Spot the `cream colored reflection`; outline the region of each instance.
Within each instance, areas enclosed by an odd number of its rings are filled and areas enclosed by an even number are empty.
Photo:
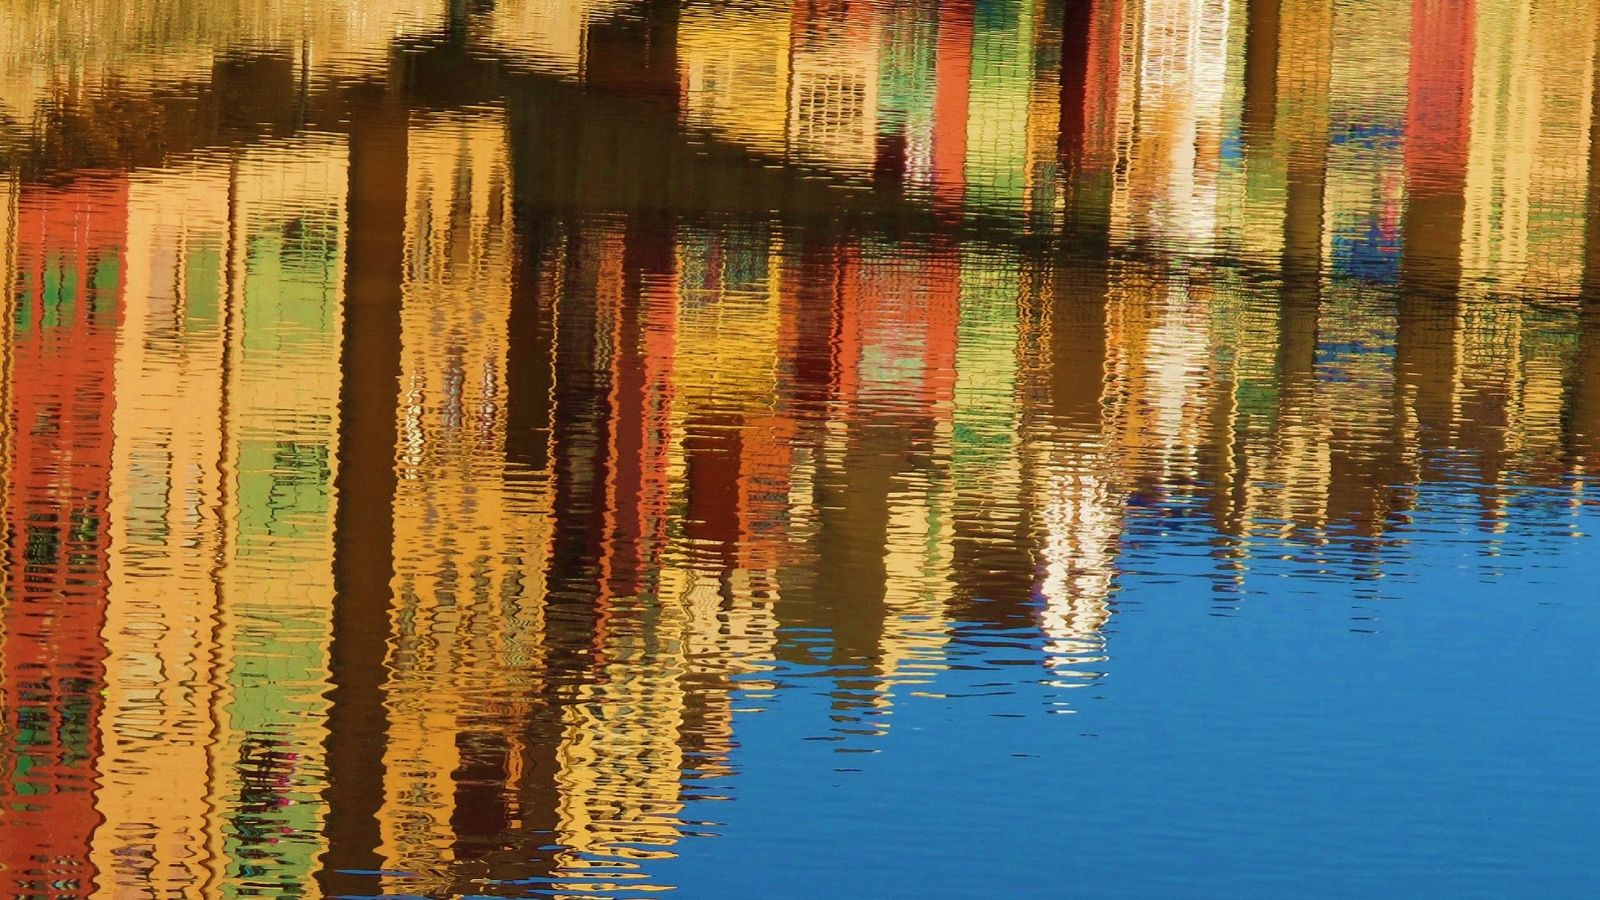
[[[434,0],[336,0],[278,3],[259,0],[9,0],[0,23],[0,119],[32,120],[38,103],[56,92],[98,87],[113,73],[121,86],[149,86],[166,81],[209,77],[215,52],[233,47],[292,50],[312,77],[385,66],[390,43],[399,35],[438,29],[446,6]]]
[[[1114,189],[1112,208],[1113,232],[1124,238],[1145,238],[1196,248],[1208,245],[1216,233],[1222,116],[1231,0],[1145,0],[1126,4],[1129,26],[1124,32],[1124,59],[1134,62],[1123,69],[1117,95],[1127,100],[1118,110],[1118,152],[1126,172]]]
[[[678,51],[685,91],[682,115],[690,125],[708,129],[754,148],[781,155],[785,149],[790,81],[791,3],[772,3],[741,7],[737,15],[730,15],[726,7],[704,0],[685,5],[679,14]]]
[[[1059,686],[1078,686],[1097,676],[1094,665],[1106,660],[1103,628],[1111,615],[1110,598],[1115,589],[1119,547],[1130,474],[1124,468],[1131,456],[1114,426],[1132,399],[1119,386],[1110,364],[1113,348],[1127,338],[1106,315],[1111,311],[1103,295],[1057,297],[1058,290],[1077,290],[1069,278],[1037,279],[1038,289],[1024,289],[1020,389],[1030,401],[1023,409],[1022,433],[1024,473],[1036,569],[1034,579],[1046,664],[1054,671]],[[1083,391],[1085,409],[1061,418],[1049,415],[1054,392]],[[1072,318],[1090,309],[1085,322]]]
[[[1119,445],[1128,448],[1140,477],[1164,484],[1194,474],[1204,412],[1203,388],[1209,381],[1212,362],[1209,321],[1212,296],[1209,283],[1190,278],[1160,263],[1113,263],[1107,325],[1120,339],[1113,344],[1109,376],[1113,390],[1120,395],[1111,425]]]
[[[332,484],[336,465],[346,149],[340,140],[306,139],[246,151],[229,160],[165,172],[136,174],[130,181],[125,310],[118,343],[111,510],[111,582],[104,635],[108,652],[105,708],[98,726],[105,747],[97,803],[105,821],[94,835],[92,853],[110,895],[171,891],[231,895],[245,866],[255,880],[303,886],[312,881],[321,842],[322,723],[332,596]]]
[[[1045,478],[1043,496],[1039,498],[1043,533],[1042,555],[1045,569],[1040,589],[1044,604],[1040,619],[1048,664],[1064,673],[1082,678],[1093,674],[1078,667],[1103,660],[1104,638],[1100,631],[1110,616],[1109,602],[1115,580],[1117,545],[1121,533],[1123,500],[1107,476],[1104,457],[1090,448],[1059,449],[1063,456]]]
[[[399,426],[398,483],[394,505],[395,608],[387,690],[389,727],[384,756],[386,802],[381,813],[382,852],[396,867],[437,872],[453,860],[450,822],[463,702],[479,713],[518,721],[542,661],[544,562],[548,555],[549,497],[543,489],[511,495],[505,476],[507,328],[512,278],[511,186],[504,113],[481,111],[470,116],[440,115],[412,121],[408,141]]]
[[[496,3],[480,27],[486,43],[544,72],[576,78],[583,76],[587,30],[591,25],[604,20],[627,5],[627,0],[503,0]]]
[[[1467,209],[1462,244],[1462,269],[1488,278],[1491,287],[1509,290],[1526,288],[1575,293],[1582,277],[1584,225],[1596,23],[1594,0],[1539,4],[1499,0],[1483,0],[1477,5],[1473,63],[1471,134],[1467,178]]]
[[[791,83],[788,110],[788,152],[796,161],[816,163],[850,172],[870,171],[876,152],[879,56],[881,51],[880,14],[874,3],[844,6],[795,24],[796,32],[790,51]]]
[[[1045,640],[1045,661],[1062,687],[1076,687],[1097,676],[1093,665],[1106,660],[1106,637],[1100,632],[1110,617],[1110,602],[1117,578],[1117,558],[1130,477],[1125,465],[1133,458],[1114,425],[1133,399],[1118,387],[1110,354],[1125,338],[1110,318],[1103,284],[1094,295],[1079,295],[1071,276],[1023,277],[1019,391],[1028,401],[1021,412],[1022,468],[1034,562],[1034,592],[1039,603],[1038,624]],[[1066,393],[1083,391],[1078,409],[1051,416],[1052,405],[1068,402]],[[1075,291],[1073,296],[1057,296],[1060,290]]]
[[[949,573],[954,559],[951,529],[952,499],[947,485],[934,481],[904,478],[902,488],[889,495],[888,537],[885,548],[885,620],[880,641],[878,706],[888,706],[891,686],[925,681],[942,668],[950,633],[949,606],[951,598]]]

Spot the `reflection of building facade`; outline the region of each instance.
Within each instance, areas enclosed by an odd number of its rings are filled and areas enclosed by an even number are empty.
[[[227,162],[135,176],[122,272],[128,298],[114,365],[125,379],[111,423],[118,433],[110,474],[114,574],[104,630],[109,652],[105,707],[95,725],[105,747],[92,856],[106,890],[135,893],[169,885],[230,895],[248,884],[300,887],[312,879],[321,847],[322,730],[332,575],[332,478],[335,462],[346,151],[340,141],[312,139],[242,153]]]
[[[0,283],[9,293],[16,282],[16,233],[18,188],[9,176],[0,176]],[[0,301],[0,309],[8,313],[0,318],[0,444],[9,448],[13,428],[11,414],[12,375],[11,361],[12,329],[11,301]],[[0,454],[0,497],[9,497],[11,488],[11,460],[9,454]],[[5,631],[3,606],[0,606],[0,672],[4,666],[3,648]],[[0,532],[0,552],[8,552],[8,539]]]
[[[1408,17],[1412,0],[1383,0],[1340,12],[1334,22],[1331,38],[1334,57],[1329,86],[1330,120],[1323,218],[1331,272],[1337,276],[1352,276],[1379,282],[1395,282],[1399,277],[1400,224],[1405,178],[1403,143],[1408,82],[1392,75],[1399,61],[1410,54],[1406,33],[1386,25]]]
[[[380,821],[385,856],[431,872],[452,862],[450,823],[464,732],[471,726],[459,717],[459,696],[477,697],[502,716],[526,713],[525,693],[539,666],[544,578],[540,569],[547,557],[548,510],[512,494],[504,477],[506,422],[506,355],[513,252],[509,217],[511,194],[503,117],[491,115],[468,118],[443,116],[413,122],[407,142],[406,227],[397,490],[394,502],[394,609],[388,697],[390,723],[385,753],[386,799]],[[515,740],[515,735],[482,735],[480,741]]]
[[[0,697],[0,867],[11,893],[87,898],[97,889],[88,845],[100,818],[93,802],[102,746],[96,726],[102,704],[105,650],[102,638],[108,584],[113,392],[117,328],[122,309],[123,245],[126,232],[127,186],[123,178],[85,178],[66,187],[27,189],[17,198],[14,222],[15,280],[7,286],[11,374],[7,516],[10,535],[4,607],[3,688]]]
[[[1095,0],[1078,4],[1077,17],[1063,30],[1059,148],[1064,176],[1068,178],[1075,206],[1104,210],[1109,194],[1109,187],[1117,157],[1117,123],[1119,119],[1119,88],[1122,84],[1124,4],[1113,0]]]
[[[1461,264],[1495,275],[1488,287],[1570,289],[1574,281],[1592,60],[1551,56],[1557,37],[1591,22],[1585,11],[1484,9],[1516,27],[1495,31],[1447,0],[1385,0],[1333,14],[1330,0],[1280,0],[1263,131],[1245,135],[1244,86],[1219,67],[1243,53],[1241,3],[1081,2],[1085,34],[1060,32],[1042,1],[880,8],[768,4],[744,19],[692,2],[677,21],[685,123],[816,166],[897,177],[943,201],[1108,214],[1118,237],[1185,249],[1242,246],[1249,266],[1015,246],[830,227],[513,212],[508,113],[487,106],[441,116],[407,111],[403,280],[395,288],[400,399],[394,447],[339,447],[346,254],[349,146],[339,138],[304,138],[123,179],[85,177],[61,189],[0,181],[0,273],[8,290],[0,405],[8,589],[0,607],[0,867],[17,891],[299,890],[321,854],[336,470],[394,464],[390,653],[380,679],[386,718],[374,842],[385,862],[444,894],[510,858],[558,890],[607,890],[674,849],[699,780],[730,770],[736,685],[774,658],[826,665],[834,726],[871,734],[907,685],[948,664],[959,628],[1029,626],[1058,681],[1084,681],[1104,655],[1124,530],[1204,506],[1216,568],[1242,580],[1254,553],[1288,540],[1313,558],[1341,532],[1389,540],[1430,465],[1477,466],[1486,528],[1506,526],[1510,478],[1560,480],[1595,416],[1580,417],[1576,312],[1455,293]],[[531,53],[581,73],[597,5],[500,4],[496,29],[533,17]],[[1432,356],[1414,354],[1416,312],[1385,289],[1410,251],[1455,262]],[[511,424],[519,400],[544,417],[520,435]],[[546,369],[519,382],[520,350]],[[1410,46],[1389,26],[1411,9]]]
[[[311,7],[235,0],[176,0],[160,4],[132,6],[113,0],[74,0],[70,3],[30,2],[11,5],[0,25],[0,122],[8,116],[26,124],[34,118],[42,101],[78,96],[115,78],[121,90],[137,84],[139,90],[209,76],[218,55],[239,47],[293,49],[310,78],[347,73],[352,69],[381,67],[396,34],[437,28],[444,9],[430,0],[331,0]]]
[[[753,148],[783,155],[789,114],[791,17],[789,3],[773,3],[770,7],[742,8],[737,16],[730,16],[725,9],[708,2],[686,4],[680,13],[678,47],[683,83],[684,117],[691,126],[708,128]]]
[[[942,210],[957,209],[964,199],[968,109],[972,68],[972,46],[975,9],[972,0],[958,0],[940,7],[935,58],[934,92],[934,131],[932,141],[932,192],[937,205]]]
[[[1108,367],[1115,346],[1123,339],[1108,320],[1107,285],[1103,280],[1069,265],[1047,280],[1040,280],[1027,299],[1023,333],[1023,391],[1029,402],[1024,411],[1024,485],[1029,500],[1033,535],[1032,594],[1045,644],[1045,662],[1056,672],[1058,684],[1079,683],[1094,676],[1093,664],[1104,659],[1104,638],[1100,631],[1110,616],[1128,478],[1112,426],[1128,397],[1116,391]]]
[[[1021,212],[1028,180],[1027,170],[1030,86],[1033,79],[1034,0],[1000,0],[975,4],[968,103],[964,117],[967,129],[964,179],[968,201],[1006,210]]]
[[[1532,8],[1506,0],[1478,0],[1472,76],[1471,130],[1461,264],[1475,272],[1491,273],[1495,286],[1574,292],[1582,276],[1583,225],[1588,184],[1587,171],[1596,20],[1592,0]]]
[[[343,254],[347,153],[342,139],[309,138],[279,147],[267,147],[244,154],[235,176],[232,228],[240,238],[231,248],[234,343],[230,346],[225,456],[234,475],[223,517],[231,541],[221,574],[221,643],[229,663],[221,722],[229,738],[220,749],[227,766],[213,802],[232,811],[225,828],[224,854],[234,872],[249,871],[252,880],[298,886],[311,880],[321,848],[322,719],[326,710],[327,650],[331,625],[333,478],[338,457],[339,344],[342,327]]]
[[[1263,287],[1236,273],[1219,271],[1210,320],[1216,402],[1206,437],[1217,471],[1207,479],[1215,484],[1211,507],[1219,529],[1228,535],[1286,538],[1295,532],[1316,533],[1326,522],[1331,457],[1328,412],[1305,377],[1283,362],[1288,350],[1311,340],[1303,331],[1317,325],[1285,309],[1280,292]]]
[[[933,147],[934,141],[939,5],[924,0],[920,2],[899,4],[885,10],[880,55],[877,124],[877,145],[874,173],[879,178],[903,184],[912,192],[925,197],[933,179]]]
[[[586,42],[590,26],[605,19],[624,5],[620,0],[511,0],[495,4],[493,14],[488,20],[485,37],[490,45],[543,72],[576,78],[584,73]]]
[[[876,157],[880,40],[877,8],[870,4],[834,4],[824,0],[804,0],[796,5],[792,27],[788,149],[797,162],[815,162],[853,172],[870,172]]]
[[[955,584],[956,616],[963,618],[985,615],[984,606],[1002,621],[1027,612],[1032,574],[1026,541],[1030,524],[1024,504],[1015,500],[994,503],[993,499],[1026,497],[1021,440],[1021,396],[1020,383],[1025,264],[1010,250],[980,246],[961,248],[958,280],[960,295],[948,453],[956,559],[950,575]]]
[[[1186,0],[1148,0],[1128,6],[1123,41],[1134,42],[1122,54],[1134,64],[1121,68],[1117,95],[1127,101],[1117,109],[1118,142],[1126,173],[1116,187],[1112,207],[1113,231],[1128,237],[1147,237],[1181,246],[1195,246],[1212,239],[1216,233],[1217,197],[1229,14],[1225,0],[1197,3]]]
[[[942,249],[907,259],[900,244],[863,240],[848,269],[852,290],[848,296],[856,308],[852,391],[848,397],[855,431],[863,437],[884,426],[907,431],[943,460],[923,469],[891,455],[885,462],[894,470],[884,485],[885,527],[882,542],[884,582],[883,613],[876,668],[878,705],[888,706],[890,689],[897,683],[922,681],[943,662],[952,589],[948,576],[954,561],[952,522],[955,497],[949,478],[948,454],[957,381],[953,376],[958,343],[960,272],[957,254]]]
[[[94,860],[107,892],[158,891],[167,885],[202,892],[216,883],[220,833],[198,773],[209,771],[220,673],[227,664],[210,639],[218,614],[217,561],[225,545],[220,518],[223,495],[223,421],[227,295],[228,171],[220,166],[132,177],[129,189],[129,226],[125,258],[125,305],[117,356],[118,401],[112,422],[116,434],[111,485],[111,586],[105,631],[108,649],[105,709],[98,724],[104,746],[104,768],[96,805],[104,819],[94,837]]]
[[[777,299],[777,285],[782,282],[781,242],[759,230],[722,235],[685,235],[679,242],[672,381],[671,426],[683,464],[682,500],[686,505],[685,548],[697,561],[719,575],[738,569],[761,569],[763,581],[780,562],[788,484],[790,422],[774,408],[779,392],[779,349],[785,345],[783,311]]]

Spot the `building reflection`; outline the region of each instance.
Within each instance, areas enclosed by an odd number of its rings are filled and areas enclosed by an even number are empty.
[[[104,667],[81,671],[74,682],[104,702],[89,711],[94,750],[78,754],[97,776],[97,790],[83,801],[99,814],[82,832],[102,886],[179,885],[298,884],[311,876],[321,829],[314,786],[322,780],[319,748],[329,608],[333,438],[340,300],[337,293],[344,175],[342,145],[311,142],[250,150],[230,163],[123,179],[115,207],[98,206],[117,230],[106,251],[51,249],[41,274],[75,263],[100,281],[63,280],[59,298],[105,319],[105,383],[69,386],[78,397],[103,396],[106,407],[93,416],[58,405],[29,413],[40,424],[97,422],[105,431],[107,485],[94,489],[106,507],[92,517],[105,532],[100,577],[72,579],[96,598],[102,617],[90,630]],[[66,472],[84,468],[83,451],[51,453]],[[308,374],[290,388],[275,376],[287,366]],[[69,647],[53,632],[32,635],[41,647]],[[70,798],[75,793],[65,783],[40,792]],[[126,388],[114,395],[109,379],[121,374]],[[76,548],[67,559],[93,558]]]
[[[497,893],[644,890],[691,830],[691,809],[736,777],[742,698],[801,681],[827,695],[815,732],[846,750],[872,750],[916,692],[988,640],[1027,656],[1026,677],[1072,687],[1114,672],[1117,594],[1138,554],[1203,538],[1219,603],[1246,593],[1257,560],[1295,555],[1318,577],[1383,575],[1428,489],[1470,486],[1486,534],[1510,529],[1519,503],[1570,516],[1600,460],[1600,319],[1594,312],[1593,66],[1591,5],[1528,10],[1484,0],[1005,1],[973,4],[753,3],[729,14],[710,3],[389,4],[366,19],[337,4],[312,23],[196,21],[144,72],[139,19],[97,49],[62,45],[4,71],[7,177],[0,179],[6,592],[0,611],[0,872],[13,893]],[[229,122],[170,114],[244,92],[259,103]],[[161,110],[161,140],[133,151],[112,138]]]
[[[107,583],[110,560],[109,511],[117,328],[122,312],[122,270],[129,182],[124,175],[85,177],[69,186],[21,190],[10,204],[12,277],[7,314],[9,389],[6,603],[4,611],[4,726],[0,733],[0,802],[6,811],[0,863],[16,891],[87,897],[94,891],[96,873],[88,851],[101,817],[94,800],[104,742],[100,727],[107,648],[100,635],[107,616]]]

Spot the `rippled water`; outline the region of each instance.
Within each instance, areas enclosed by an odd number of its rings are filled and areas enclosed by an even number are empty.
[[[1600,570],[1600,178],[1596,0],[912,0],[897,3],[668,0],[6,0],[0,22],[0,479],[5,590],[0,602],[0,895],[22,897],[753,896],[1590,896],[1599,880]]]

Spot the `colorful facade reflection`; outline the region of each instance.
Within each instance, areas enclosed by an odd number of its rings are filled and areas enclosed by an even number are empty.
[[[12,894],[320,894],[336,875],[381,891],[455,895],[536,884],[566,893],[658,889],[651,867],[701,828],[687,810],[738,781],[740,721],[789,678],[824,684],[818,737],[863,752],[975,641],[1002,634],[1026,655],[1025,677],[1068,689],[1115,673],[1118,587],[1133,558],[1204,527],[1212,583],[1221,598],[1240,592],[1263,554],[1302,555],[1319,578],[1383,576],[1430,486],[1471,484],[1483,534],[1505,533],[1519,516],[1572,517],[1600,463],[1599,329],[1573,297],[1592,281],[1594,61],[1591,4],[1531,9],[1479,0],[1001,1],[896,5],[758,2],[730,24],[717,4],[514,3],[487,9],[331,11],[332,47],[362,61],[360,90],[305,79],[303,118],[123,170],[74,168],[0,178],[6,593],[0,601],[0,882]],[[546,142],[567,98],[647,38],[675,72],[656,120],[672,137],[662,195],[772,182],[794,196],[822,184],[840,205],[793,221],[522,189],[555,168]],[[340,623],[341,565],[368,533],[339,528],[343,476],[382,471],[378,554],[390,562],[366,644]],[[7,147],[91,64],[69,47],[5,75]],[[393,127],[393,222],[365,216],[360,131],[378,118]],[[294,46],[272,22],[185,35],[184,79],[214,78],[229,42]],[[330,740],[345,692],[335,668],[371,675],[371,744]],[[337,823],[332,769],[370,764],[370,822]],[[406,66],[488,64],[442,99],[411,90]],[[392,351],[395,371],[353,369],[344,353],[358,339]],[[393,273],[360,258],[380,229],[396,250]],[[350,430],[373,406],[393,445]],[[331,863],[360,841],[377,867]],[[576,185],[614,160],[570,161]],[[353,314],[390,327],[358,335]]]

